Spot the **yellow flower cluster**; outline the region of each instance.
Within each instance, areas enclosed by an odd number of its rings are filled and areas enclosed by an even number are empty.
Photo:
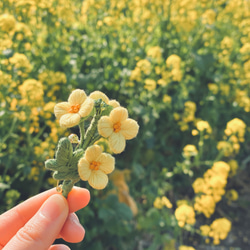
[[[154,202],[154,207],[158,209],[162,209],[164,206],[170,209],[172,208],[172,204],[166,196],[162,196],[164,197],[157,197]]]
[[[147,56],[153,58],[154,60],[155,58],[157,62],[160,62],[162,58],[162,49],[158,46],[153,46],[155,47],[150,47],[147,52]]]
[[[166,60],[167,70],[168,68],[169,73],[168,78],[173,79],[171,80],[180,82],[182,78],[181,65],[181,59],[178,55],[172,54],[174,55],[170,55]]]
[[[184,157],[189,159],[190,157],[195,156],[198,154],[198,151],[195,145],[187,144],[189,145],[186,145],[183,149],[183,155]]]
[[[213,238],[214,239],[213,243],[216,245],[217,245],[221,242],[219,241],[222,240],[226,239],[227,236],[231,229],[231,223],[228,219],[224,218],[220,218],[213,221],[213,222],[210,226],[208,225],[204,225],[200,227],[201,234],[204,236],[208,236]]]
[[[175,211],[175,216],[178,221],[178,224],[180,227],[184,227],[186,223],[187,224],[191,225],[195,224],[196,220],[195,219],[195,213],[194,208],[186,204],[181,204]]]
[[[178,125],[180,126],[181,131],[186,131],[189,127],[188,123],[196,121],[195,120],[196,104],[194,102],[190,101],[186,101],[184,105],[184,110],[182,114],[180,116],[178,113],[174,113],[174,119],[178,121]]]
[[[238,141],[240,142],[244,142],[244,137],[245,133],[246,125],[242,120],[238,118],[234,118],[234,119],[228,122],[227,125],[227,126],[224,132],[225,132],[225,135],[229,136],[233,136],[233,135],[237,136]]]
[[[227,180],[230,169],[230,167],[227,163],[222,161],[217,161],[219,162],[215,162],[211,169],[208,169],[204,174],[203,178],[197,178],[194,182],[192,186],[195,193],[199,195],[195,198],[195,202],[194,206],[195,210],[204,214],[208,218],[213,214],[215,209],[216,203],[220,201],[223,194],[225,194],[225,187],[227,183]]]
[[[194,136],[198,134],[200,133],[198,132],[202,132],[202,134],[206,134],[204,136],[204,138],[208,138],[209,134],[213,133],[212,132],[212,130],[208,122],[206,121],[200,120],[196,122],[196,124],[197,130],[192,130],[192,135]]]
[[[3,31],[7,33],[14,31],[16,23],[16,20],[14,16],[9,14],[2,14],[4,15],[0,15],[0,31]]]
[[[44,105],[43,104],[43,94],[44,96],[43,86],[40,82],[34,79],[28,79],[23,82],[23,83],[19,88],[22,98],[21,103],[25,105],[32,106],[36,106],[36,107]]]
[[[195,250],[195,248],[189,246],[185,246],[183,245],[179,247],[179,250]]]
[[[15,53],[9,60],[10,64],[13,68],[14,71],[16,71],[18,76],[27,77],[29,72],[30,72],[32,68],[30,63],[26,55],[19,53]]]
[[[240,143],[244,142],[245,139],[244,138],[246,128],[246,124],[240,119],[239,118],[235,118],[233,119],[227,123],[227,126],[224,132],[225,133],[225,137],[229,140],[220,141],[218,142],[217,147],[218,150],[222,150],[224,154],[224,156],[228,156],[227,157],[238,153],[240,149]]]

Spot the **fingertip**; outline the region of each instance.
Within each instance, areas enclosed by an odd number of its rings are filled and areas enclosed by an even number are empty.
[[[83,208],[88,205],[88,204],[90,200],[90,193],[88,189],[79,187],[74,187],[69,194],[67,198],[67,199],[69,206],[69,212],[71,213],[79,210]]]
[[[57,244],[59,245],[53,245],[47,250],[69,250],[71,249],[67,246],[62,244]]]
[[[74,213],[70,213],[60,233],[60,237],[64,239],[66,241],[72,243],[77,243],[82,241],[85,235],[85,230],[80,223],[78,218],[76,214]]]

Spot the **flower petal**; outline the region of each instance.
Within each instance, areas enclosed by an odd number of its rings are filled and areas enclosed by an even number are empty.
[[[129,118],[130,119],[128,119],[123,122],[122,122],[121,126],[121,130],[120,131],[127,141],[128,140],[129,140],[135,137],[136,137],[137,133],[138,133],[139,127],[138,123],[134,120]]]
[[[85,153],[85,158],[90,164],[93,161],[97,161],[97,160],[102,153],[102,148],[98,145],[93,145],[89,147],[88,147]]]
[[[81,118],[79,114],[77,113],[68,113],[70,114],[66,114],[61,117],[59,123],[60,121],[60,126],[63,127],[68,128],[78,125],[80,121],[80,117]]]
[[[103,153],[99,156],[101,157],[98,157],[97,161],[100,162],[101,162],[101,164],[99,168],[102,171],[106,174],[109,174],[114,170],[115,166],[115,158],[109,154],[105,153]]]
[[[126,141],[124,137],[121,133],[117,132],[119,133],[113,133],[109,138],[109,144],[112,151],[116,154],[120,153],[125,149]]]
[[[92,171],[92,172],[88,180],[88,181],[90,185],[91,186],[96,189],[101,190],[99,189],[103,189],[107,186],[108,182],[108,178],[107,175],[100,170],[96,170],[98,171]]]
[[[69,104],[72,105],[80,104],[80,105],[85,101],[87,97],[85,91],[83,90],[77,89],[73,91],[72,92],[69,97],[68,100]]]
[[[54,107],[54,112],[57,119],[60,119],[62,115],[67,114],[70,107],[69,103],[67,102],[63,102],[56,104]]]
[[[91,170],[89,167],[90,164],[89,163],[85,158],[81,158],[78,163],[78,171],[79,175],[82,180],[86,181],[88,180],[90,176],[92,171]]]
[[[118,101],[114,100],[110,100],[108,103],[108,105],[112,106],[114,108],[120,107],[120,103]]]
[[[120,107],[118,107],[114,109],[110,112],[110,116],[109,116],[111,121],[113,122],[111,123],[115,123],[125,121],[128,117],[128,112],[126,108]]]
[[[101,118],[98,123],[98,133],[102,136],[106,138],[110,136],[113,132],[113,125],[108,116],[105,116],[101,117]]]
[[[109,99],[103,92],[99,91],[95,91],[93,92],[88,96],[94,100],[102,99],[102,101],[104,101],[107,105],[109,101]]]
[[[93,99],[89,98],[87,98],[82,104],[78,113],[79,113],[81,117],[85,117],[89,115],[91,112],[94,106],[94,102]]]

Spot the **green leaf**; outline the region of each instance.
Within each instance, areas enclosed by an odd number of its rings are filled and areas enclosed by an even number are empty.
[[[58,168],[57,164],[57,160],[53,159],[49,159],[45,161],[45,168],[52,170],[57,170]]]
[[[63,165],[63,166],[67,165],[67,163],[71,160],[73,153],[73,148],[71,143],[67,137],[63,137],[65,138],[61,138],[58,144],[58,148],[56,152],[56,156],[57,164],[58,166]]]

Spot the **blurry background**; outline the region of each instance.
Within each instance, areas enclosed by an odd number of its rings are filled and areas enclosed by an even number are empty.
[[[54,104],[66,100],[71,91],[77,88],[84,89],[88,95],[95,90],[103,91],[110,99],[115,99],[129,110],[130,117],[138,121],[140,128],[137,138],[127,142],[126,151],[116,157],[116,171],[111,175],[108,187],[102,191],[93,190],[84,181],[78,184],[89,189],[92,197],[89,205],[77,213],[86,230],[86,237],[82,243],[68,245],[73,249],[104,250],[143,250],[168,250],[219,249],[242,250],[249,249],[250,191],[250,2],[246,0],[91,0],[1,0],[0,5],[0,214],[25,199],[56,185],[49,172],[44,169],[44,160],[54,157],[54,150],[59,139],[73,132],[78,133],[76,129],[62,130],[55,119],[53,112]],[[105,142],[101,142],[107,150]]]

